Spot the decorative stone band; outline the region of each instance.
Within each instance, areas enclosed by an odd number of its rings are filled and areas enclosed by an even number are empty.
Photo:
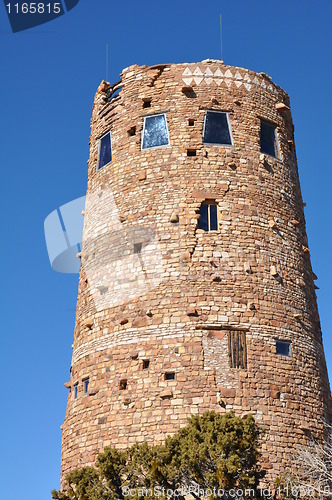
[[[76,363],[84,357],[117,346],[128,345],[128,346],[142,343],[158,338],[161,342],[176,338],[180,340],[194,336],[202,336],[211,329],[220,330],[236,330],[247,331],[252,338],[264,338],[265,342],[272,347],[276,339],[286,340],[292,342],[296,337],[296,342],[301,342],[309,348],[306,337],[294,333],[294,331],[273,327],[256,325],[252,326],[248,324],[243,325],[235,324],[208,324],[204,326],[204,324],[194,325],[195,331],[188,332],[183,332],[183,326],[179,330],[179,326],[174,328],[169,327],[164,331],[160,333],[160,326],[157,328],[153,325],[144,328],[144,332],[138,332],[136,328],[129,328],[122,332],[115,332],[111,334],[105,334],[101,337],[84,343],[80,345],[73,351],[72,364]],[[320,343],[311,338],[317,352],[323,352]]]
[[[140,344],[144,342],[148,342],[152,339],[158,338],[161,342],[173,338],[177,338],[182,341],[185,338],[189,338],[193,336],[192,332],[185,333],[181,330],[174,328],[167,327],[167,331],[160,333],[160,327],[150,326],[152,327],[145,327],[144,332],[148,330],[150,331],[148,333],[138,332],[136,328],[129,328],[122,332],[116,332],[112,334],[105,334],[100,338],[92,340],[80,345],[79,347],[74,350],[72,360],[72,366],[85,356],[98,352],[112,348],[116,346]],[[200,336],[203,334],[194,332],[194,335]]]
[[[229,89],[233,85],[238,88],[242,86],[250,92],[254,86],[259,86],[277,95],[278,95],[278,91],[274,84],[268,82],[271,77],[256,75],[242,68],[232,67],[233,72],[228,68],[223,66],[212,73],[210,68],[208,67],[201,69],[202,67],[191,68],[188,66],[183,72],[183,82],[189,87],[193,82],[197,85],[199,85],[203,82],[209,85],[213,84],[213,83],[219,86],[224,82]]]

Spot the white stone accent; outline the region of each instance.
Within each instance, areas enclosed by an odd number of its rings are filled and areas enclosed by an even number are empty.
[[[183,75],[184,76],[191,76],[192,74],[192,73],[188,67],[184,70]]]

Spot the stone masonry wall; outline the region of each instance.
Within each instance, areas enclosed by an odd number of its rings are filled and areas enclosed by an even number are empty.
[[[96,94],[92,113],[88,186],[71,375],[62,443],[62,478],[73,468],[93,463],[97,454],[107,445],[122,448],[137,442],[159,443],[186,423],[189,416],[209,409],[221,412],[233,409],[240,415],[250,412],[267,431],[262,441],[263,463],[271,481],[291,464],[291,454],[296,444],[305,444],[310,436],[322,437],[321,417],[330,418],[330,392],[324,355],[298,175],[289,97],[266,75],[208,60],[193,64],[174,64],[149,67],[133,65],[123,71],[120,82],[114,87],[103,81]],[[203,145],[202,135],[205,110],[228,111],[234,146]],[[144,116],[166,113],[170,139],[170,146],[140,150]],[[277,159],[260,152],[260,118],[276,124],[280,154]],[[211,199],[218,203],[218,231],[206,232],[197,228],[201,202]],[[246,358],[244,367],[231,367],[229,345],[232,335],[246,339]],[[112,135],[112,161],[100,170],[96,170],[99,139],[109,130]],[[281,356],[276,353],[275,340],[291,342],[291,356]],[[88,390],[83,394],[83,382],[89,378]]]

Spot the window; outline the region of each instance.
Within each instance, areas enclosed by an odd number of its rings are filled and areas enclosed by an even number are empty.
[[[206,144],[227,145],[231,146],[233,144],[229,121],[228,113],[224,112],[210,111],[206,111],[204,122],[203,133],[203,143]]]
[[[151,105],[152,99],[148,98],[144,98],[146,99],[143,99],[143,108],[147,108],[151,107]]]
[[[73,398],[76,399],[77,399],[78,393],[78,384],[76,384],[74,385]]]
[[[165,380],[175,380],[175,373],[173,372],[166,372],[165,375]]]
[[[131,137],[136,135],[136,126],[134,126],[130,128],[127,132],[128,136]]]
[[[202,229],[205,231],[213,231],[218,229],[217,205],[215,202],[203,202],[201,206],[199,211],[200,217],[198,221],[198,229]]]
[[[143,243],[134,243],[134,254],[138,254],[142,252],[142,249]]]
[[[283,356],[286,356],[291,357],[291,344],[290,342],[284,341],[276,340],[276,354]]]
[[[152,148],[160,147],[169,145],[169,137],[166,116],[165,114],[156,115],[150,116],[144,118],[144,124],[142,138],[142,150]]]
[[[243,369],[247,367],[247,358],[246,337],[246,333],[239,331],[228,331],[229,362],[231,368],[241,368]]]
[[[88,378],[84,380],[83,381],[83,395],[87,395],[88,393],[89,382],[89,378]]]
[[[144,359],[143,362],[143,369],[148,369],[149,367],[150,362],[149,359]]]
[[[262,153],[269,155],[273,157],[278,157],[278,150],[276,132],[276,127],[273,125],[268,123],[261,120],[260,129],[260,148]]]
[[[127,379],[124,379],[120,380],[120,382],[119,389],[122,390],[126,390],[127,388]]]
[[[108,132],[108,133],[101,137],[99,141],[99,148],[97,170],[99,170],[112,161],[111,135],[111,132]]]

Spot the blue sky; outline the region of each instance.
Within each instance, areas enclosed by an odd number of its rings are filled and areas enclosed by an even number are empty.
[[[329,0],[314,2],[306,0],[223,0],[190,0],[146,1],[80,0],[78,6],[61,18],[25,32],[12,34],[3,4],[0,5],[0,88],[1,132],[0,136],[2,239],[2,312],[1,319],[2,341],[1,371],[2,379],[2,409],[0,417],[1,472],[0,495],[2,500],[44,500],[50,497],[50,490],[59,485],[61,433],[60,426],[64,419],[67,391],[62,385],[69,377],[78,281],[78,276],[57,274],[50,268],[43,233],[43,222],[46,216],[57,207],[83,195],[86,188],[90,117],[94,93],[105,74],[105,44],[109,44],[110,58],[109,79],[116,82],[122,69],[134,63],[150,65],[165,62],[191,62],[209,58],[220,58],[219,13],[223,15],[224,61],[229,64],[266,72],[290,94],[300,175],[313,269],[319,278],[318,300],[328,367],[332,374],[332,349],[330,299],[332,278],[331,255],[331,159],[329,150],[331,139],[331,41],[332,5]]]

